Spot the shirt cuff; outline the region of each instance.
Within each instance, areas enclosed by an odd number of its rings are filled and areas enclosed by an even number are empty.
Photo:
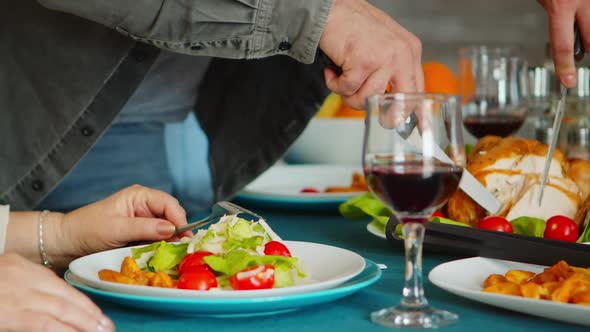
[[[260,0],[255,27],[255,31],[252,44],[252,49],[249,53],[249,57],[257,58],[280,54],[287,55],[303,63],[313,63],[315,58],[321,37],[329,14],[333,4],[333,0],[287,0],[283,1],[269,0]]]
[[[0,205],[0,254],[3,254],[5,252],[5,248],[7,231],[9,220],[9,206],[7,205]]]

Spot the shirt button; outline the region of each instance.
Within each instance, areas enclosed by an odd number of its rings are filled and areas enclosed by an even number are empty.
[[[44,187],[44,185],[42,181],[37,179],[32,182],[32,189],[35,191],[42,191]]]
[[[82,135],[88,137],[93,135],[94,131],[92,128],[93,127],[85,126],[81,129],[81,131]]]
[[[131,56],[136,62],[140,62],[144,61],[147,57],[147,53],[145,51],[138,49],[133,49],[131,52]]]
[[[292,46],[291,43],[284,41],[280,43],[278,48],[279,48],[280,51],[286,51],[290,50]]]

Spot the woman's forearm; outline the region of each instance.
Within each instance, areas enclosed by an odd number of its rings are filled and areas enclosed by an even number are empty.
[[[23,256],[29,260],[40,264],[42,260],[39,245],[39,226],[40,212],[11,212],[7,231],[5,253],[15,253]],[[63,215],[62,213],[51,212],[45,215],[43,225],[43,232],[44,248],[48,256],[49,262],[57,269],[65,268],[72,258],[65,254],[67,243],[60,243],[61,234],[60,233],[60,226]]]

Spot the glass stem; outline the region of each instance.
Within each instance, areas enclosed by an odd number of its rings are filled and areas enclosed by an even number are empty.
[[[422,245],[424,236],[425,228],[423,224],[418,222],[408,222],[403,224],[403,231],[405,246],[405,282],[403,290],[403,296],[401,304],[409,307],[418,308],[426,306],[428,303],[424,295],[422,276]]]

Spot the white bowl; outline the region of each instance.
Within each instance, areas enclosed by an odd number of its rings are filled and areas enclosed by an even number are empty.
[[[324,164],[362,165],[362,150],[364,130],[364,118],[313,118],[301,135],[288,150],[284,158],[287,163]]]

